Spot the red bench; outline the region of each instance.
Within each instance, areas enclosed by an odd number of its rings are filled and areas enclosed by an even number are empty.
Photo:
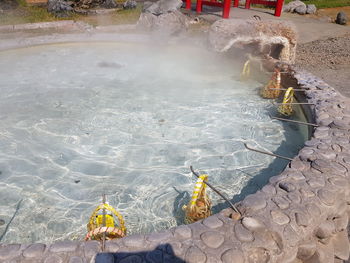
[[[222,18],[229,18],[231,4],[231,0],[223,0],[220,2],[217,0],[197,0],[196,7],[197,14],[202,12],[202,7],[203,5],[221,7],[223,8]],[[268,1],[270,0],[246,0],[245,7],[247,9],[249,9],[251,4],[258,4],[275,7],[275,11],[274,15],[276,16],[280,16],[281,14],[283,4],[284,0]],[[182,0],[187,3],[186,4],[186,9],[190,10],[191,8],[191,0]],[[239,5],[239,0],[234,0],[233,7],[238,7]]]

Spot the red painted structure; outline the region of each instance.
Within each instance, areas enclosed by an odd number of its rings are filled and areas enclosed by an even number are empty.
[[[223,8],[222,18],[229,18],[231,3],[232,0],[222,0],[221,2],[217,0],[197,0],[196,7],[197,14],[202,12],[202,7],[203,5],[221,7]],[[282,9],[284,0],[278,0],[274,1],[268,0],[246,0],[245,7],[246,9],[250,9],[250,5],[253,4],[258,4],[275,7],[275,11],[274,15],[279,17],[281,14]],[[187,3],[186,4],[186,9],[190,10],[191,8],[191,0],[182,0]],[[233,7],[238,7],[239,5],[239,0],[234,0]]]

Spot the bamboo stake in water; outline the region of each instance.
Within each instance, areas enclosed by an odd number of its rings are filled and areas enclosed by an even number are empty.
[[[316,127],[318,127],[318,125],[316,124],[305,122],[293,120],[286,119],[277,117],[270,116],[271,119],[274,119],[288,122],[300,124],[305,125]]]
[[[291,105],[315,105],[315,103],[298,103],[300,102],[296,103],[281,103],[273,102],[273,104],[278,105],[284,105],[282,104]]]
[[[245,148],[249,150],[264,154],[279,158],[291,161],[294,160],[288,157],[283,156],[272,153],[266,151],[262,151],[257,149],[251,148],[245,143],[244,144]]]
[[[216,189],[209,183],[205,181],[202,182],[204,183],[209,187],[221,197],[226,201],[227,201],[233,210],[241,215],[240,211],[232,204],[232,202]],[[192,166],[190,166],[190,169],[193,174],[198,178],[199,178],[199,174],[194,171]]]
[[[102,211],[103,213],[103,217],[102,224],[104,228],[106,225],[106,210],[104,207]],[[106,233],[107,232],[103,232],[102,245],[102,251],[106,250],[105,249]],[[106,198],[105,194],[103,194],[102,199],[103,204],[107,203],[106,202]]]

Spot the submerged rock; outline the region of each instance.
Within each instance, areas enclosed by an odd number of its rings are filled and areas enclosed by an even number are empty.
[[[347,18],[346,14],[342,11],[338,13],[335,21],[336,23],[342,25],[346,25],[347,23],[348,18]]]

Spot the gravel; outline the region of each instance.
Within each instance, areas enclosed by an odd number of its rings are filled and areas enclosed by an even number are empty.
[[[350,97],[350,85],[349,87],[350,79],[350,34],[347,34],[340,37],[335,37],[309,42],[310,43],[300,44],[297,48],[297,52],[296,65],[324,79],[329,84],[336,88],[339,92],[348,97]]]

